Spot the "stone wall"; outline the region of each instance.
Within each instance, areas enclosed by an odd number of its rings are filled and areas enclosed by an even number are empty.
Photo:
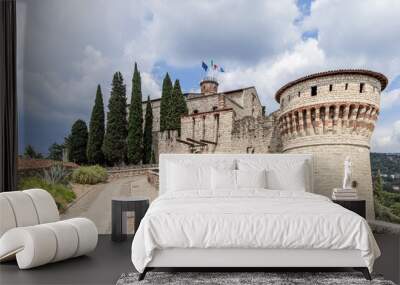
[[[109,180],[118,179],[118,178],[127,177],[131,177],[141,175],[146,175],[150,171],[156,170],[158,169],[158,165],[140,165],[142,166],[129,167],[131,166],[117,168],[107,169],[108,177]]]
[[[263,117],[259,117],[255,118],[250,116],[248,116],[236,121],[235,119],[232,134],[231,151],[227,152],[240,153],[263,153],[278,152],[278,149],[273,146],[273,141],[278,134],[275,130],[275,116]]]
[[[156,172],[156,170],[151,170],[147,171],[147,180],[158,192],[159,188],[159,177],[158,168]]]

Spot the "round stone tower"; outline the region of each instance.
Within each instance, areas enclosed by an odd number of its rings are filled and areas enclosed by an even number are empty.
[[[366,70],[335,70],[309,75],[288,83],[278,90],[275,97],[280,105],[279,128],[282,140],[284,153],[311,153],[314,157],[314,192],[330,197],[333,189],[342,187],[345,157],[350,156],[352,163],[352,174],[353,186],[357,189],[359,197],[366,200],[367,208],[367,219],[374,219],[373,194],[370,160],[370,140],[379,112],[380,93],[388,83],[387,79],[383,74]]]
[[[200,82],[201,92],[204,95],[214,94],[218,92],[218,85],[219,85],[215,77],[207,76]]]

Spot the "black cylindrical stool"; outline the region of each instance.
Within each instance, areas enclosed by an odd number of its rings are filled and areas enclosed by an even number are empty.
[[[123,241],[127,239],[127,211],[135,211],[135,233],[137,229],[149,206],[149,199],[141,197],[116,197],[112,199],[112,241]]]

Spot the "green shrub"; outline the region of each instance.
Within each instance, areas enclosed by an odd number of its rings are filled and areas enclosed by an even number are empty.
[[[68,183],[70,172],[67,168],[64,167],[62,163],[55,163],[55,164],[51,166],[48,170],[45,169],[43,173],[43,179],[47,181],[48,183],[53,184],[62,184],[67,185]]]
[[[400,217],[392,213],[391,209],[383,205],[377,200],[375,198],[374,205],[375,211],[375,215],[376,219],[388,222],[395,223],[400,223]]]
[[[97,165],[93,166],[83,166],[76,169],[72,172],[72,181],[76,183],[83,184],[95,184],[108,181],[107,180],[108,176],[106,169]]]
[[[38,188],[43,189],[47,191],[51,194],[55,201],[59,210],[63,212],[68,204],[73,201],[76,197],[75,193],[67,186],[59,183],[50,183],[44,179],[39,177],[27,177],[20,180],[18,184],[18,190],[24,190],[34,188]]]
[[[392,213],[399,217],[400,217],[400,202],[395,202],[397,203],[392,204],[390,208]]]

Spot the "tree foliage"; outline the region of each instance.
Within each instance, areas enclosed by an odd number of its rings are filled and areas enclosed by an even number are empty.
[[[374,190],[375,210],[376,218],[382,220],[395,223],[400,223],[400,194],[388,192],[383,190],[383,181],[380,170],[378,168],[376,174],[374,178]]]
[[[104,155],[102,149],[103,142],[104,138],[105,126],[105,119],[103,97],[100,84],[99,86],[98,84],[96,93],[95,102],[92,110],[90,122],[89,127],[89,132],[87,150],[87,156],[89,164],[104,164]]]
[[[185,115],[189,112],[188,111],[186,100],[182,92],[179,80],[177,79],[174,84],[173,91],[172,101],[171,104],[172,108],[171,109],[171,129],[180,131],[181,126],[181,122],[180,120],[181,116]]]
[[[381,174],[380,168],[379,170],[378,168],[377,173],[374,179],[374,185],[373,189],[375,198],[379,200],[383,199],[382,198],[383,186]]]
[[[69,152],[70,160],[72,161],[79,164],[83,164],[87,163],[87,157],[86,153],[88,138],[88,131],[86,123],[82,120],[78,119],[72,126],[71,130],[70,143],[70,154]]]
[[[123,78],[121,72],[116,72],[113,77],[111,94],[108,105],[107,124],[102,150],[108,163],[112,165],[119,164],[125,161],[127,150],[127,118],[126,87],[123,82]]]
[[[160,131],[163,131],[171,129],[171,122],[170,117],[171,119],[172,99],[172,83],[168,73],[167,73],[165,77],[164,78],[162,88],[162,93],[160,105]]]
[[[139,164],[142,159],[143,155],[142,151],[143,135],[143,120],[142,103],[141,80],[140,73],[137,67],[137,63],[135,63],[133,76],[132,81],[132,88],[131,101],[129,110],[128,131],[128,137],[127,154],[128,162],[134,164]]]
[[[24,158],[31,159],[42,159],[43,157],[43,156],[40,152],[36,152],[32,145],[27,145],[24,152]]]
[[[153,119],[152,108],[150,100],[150,97],[148,96],[146,107],[145,122],[143,138],[143,164],[147,164],[151,162],[152,150],[152,137]]]
[[[150,163],[152,164],[156,164],[156,156],[154,150],[154,148],[151,153],[151,158]]]
[[[58,144],[55,142],[49,147],[48,151],[49,151],[48,159],[59,161],[61,161],[63,157],[63,151],[64,147],[62,144]]]

